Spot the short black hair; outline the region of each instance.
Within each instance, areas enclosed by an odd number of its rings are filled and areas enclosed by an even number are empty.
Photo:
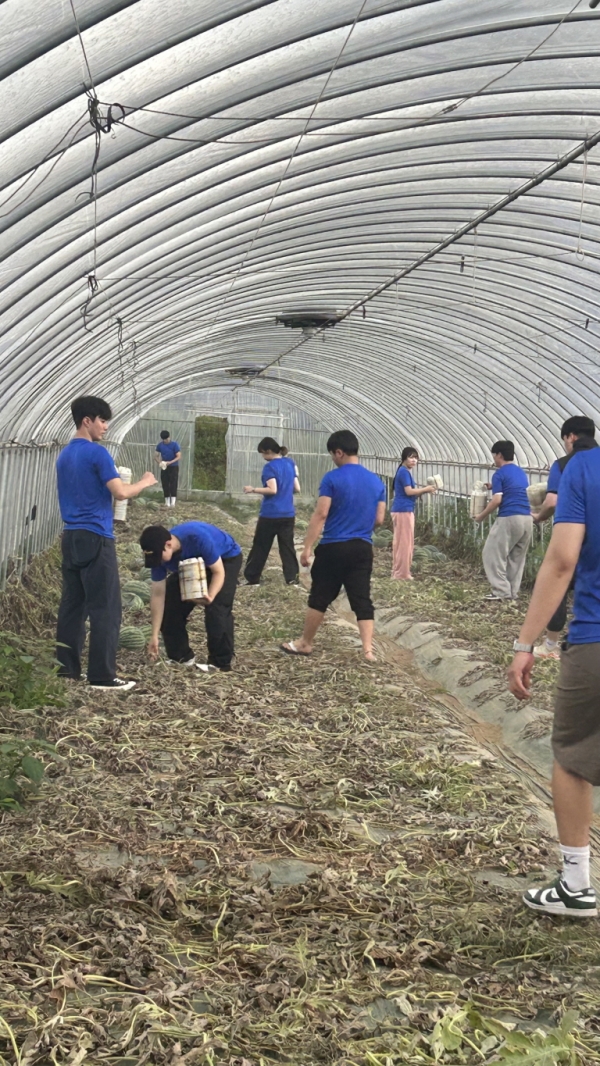
[[[585,416],[573,416],[565,421],[561,428],[561,438],[563,439],[572,434],[577,437],[584,436],[594,439],[596,428],[592,419]]]
[[[160,436],[161,440],[166,440],[166,439],[170,438],[170,431],[168,430],[163,430],[160,432]]]
[[[280,446],[274,438],[270,437],[264,437],[259,443],[257,447],[257,451],[262,454],[268,451],[278,454],[280,453]]]
[[[348,455],[357,455],[359,450],[359,443],[357,438],[354,433],[348,430],[340,430],[333,433],[329,438],[327,442],[327,452],[332,453],[339,450]]]
[[[82,424],[84,418],[88,417],[94,420],[98,417],[107,421],[111,420],[112,416],[112,412],[110,407],[107,402],[100,398],[95,396],[79,396],[71,404],[71,411],[77,430]]]
[[[159,567],[162,563],[162,553],[166,544],[171,538],[171,533],[167,528],[160,525],[152,525],[145,528],[140,536],[139,543],[144,554],[144,562],[146,567]]]
[[[408,446],[403,449],[401,456],[401,460],[402,464],[407,458],[414,456],[418,459],[419,458],[419,454],[416,448]]]
[[[492,455],[501,454],[505,461],[509,462],[514,460],[515,452],[514,442],[507,440],[497,441],[492,445],[491,450]]]

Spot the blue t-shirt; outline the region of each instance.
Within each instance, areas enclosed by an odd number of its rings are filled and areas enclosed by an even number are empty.
[[[330,510],[326,520],[321,544],[360,539],[371,543],[378,503],[386,500],[385,486],[379,477],[360,464],[348,463],[329,472],[323,477],[319,490],[319,496],[331,498]]]
[[[269,461],[264,466],[262,473],[262,486],[266,487],[268,480],[275,479],[277,483],[277,494],[273,496],[263,497],[260,512],[260,517],[269,518],[291,518],[295,517],[294,492],[295,466],[294,462],[286,457]]]
[[[575,572],[573,619],[569,625],[568,641],[575,644],[600,643],[600,447],[592,450],[575,454],[563,470],[555,515],[555,524],[564,523],[584,524],[586,528],[584,540]]]
[[[547,492],[557,494],[563,471],[563,465],[557,458],[550,468],[547,484]]]
[[[179,560],[202,557],[206,566],[212,566],[219,558],[224,559],[233,558],[241,553],[241,548],[228,533],[211,524],[195,521],[191,521],[174,526],[170,531],[181,541],[181,550],[174,554],[170,561],[159,566],[151,569],[152,581],[161,581],[165,579],[168,571],[173,572],[178,570]]]
[[[529,485],[529,479],[525,471],[512,463],[507,463],[493,473],[491,485],[493,494],[499,493],[503,496],[498,511],[498,517],[507,517],[517,515],[531,515],[531,508],[526,490]]]
[[[111,454],[101,444],[75,436],[61,452],[56,463],[59,504],[65,530],[84,529],[114,540],[113,523],[113,499],[106,482],[120,477]]]
[[[175,441],[163,442],[165,441],[160,441],[156,446],[156,451],[160,453],[163,461],[171,462],[175,457],[178,452],[180,452],[180,445]],[[174,467],[179,466],[179,461],[170,464]]]
[[[416,497],[407,495],[404,490],[406,486],[416,487],[412,474],[408,468],[401,464],[396,474],[393,483],[394,497],[391,509],[392,513],[414,512],[415,508]]]

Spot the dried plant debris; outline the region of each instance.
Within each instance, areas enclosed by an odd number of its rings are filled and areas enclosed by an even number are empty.
[[[65,707],[47,706],[40,712],[2,708],[0,728],[54,746],[39,793],[1,819],[0,1004],[0,1063],[23,1066],[145,1066],[268,1066],[272,1064],[356,1066],[445,1063],[584,1064],[600,1062],[599,927],[531,916],[520,904],[520,893],[532,879],[548,877],[556,861],[555,847],[537,823],[533,799],[502,765],[457,728],[456,721],[394,663],[366,666],[343,626],[326,624],[312,659],[284,660],[277,643],[298,633],[306,598],[270,569],[260,589],[239,589],[236,611],[238,661],[233,672],[212,677],[146,660],[141,650],[122,650],[121,667],[140,684],[128,695],[111,696],[69,685]],[[145,508],[131,508],[129,529],[119,534],[119,554],[124,560],[148,516]],[[182,504],[176,517],[216,520],[215,508]],[[204,649],[202,617],[196,610],[190,624],[197,653]],[[247,549],[253,531],[232,523],[230,528]],[[147,606],[135,624],[148,624]],[[123,584],[132,576],[124,562]]]

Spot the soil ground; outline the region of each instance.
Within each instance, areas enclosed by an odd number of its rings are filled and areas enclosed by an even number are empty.
[[[539,803],[521,782],[465,729],[405,656],[385,653],[375,667],[361,661],[355,630],[336,612],[329,617],[312,658],[294,659],[279,652],[279,642],[299,635],[306,599],[303,589],[286,588],[274,557],[260,589],[240,588],[237,600],[237,662],[233,673],[207,677],[194,670],[147,663],[143,652],[122,652],[120,673],[139,680],[131,694],[111,697],[71,683],[64,707],[16,712],[2,708],[2,732],[51,740],[62,759],[50,762],[40,792],[21,812],[4,814],[0,824],[0,1062],[28,1066],[59,1064],[262,1066],[269,1064],[360,1066],[443,1063],[584,1064],[600,1062],[600,938],[597,920],[582,924],[533,916],[519,902],[530,881],[553,876],[558,856]],[[467,642],[501,670],[517,624],[519,610],[481,606],[482,583],[450,562],[401,586],[388,580],[388,552],[377,550],[376,600],[380,607],[402,602],[407,613],[444,623],[450,638]],[[16,628],[50,633],[57,595],[56,552],[33,564],[27,587],[4,600]],[[197,517],[224,526],[248,549],[253,529],[212,506],[180,505],[176,520]],[[163,517],[140,506],[130,507],[130,529],[118,536],[121,553],[147,523]],[[193,645],[200,658],[204,647],[202,613],[192,614]],[[148,608],[126,616],[128,625],[148,622]]]

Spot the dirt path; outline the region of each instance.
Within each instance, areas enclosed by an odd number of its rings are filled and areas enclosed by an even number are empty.
[[[73,685],[68,708],[19,715],[20,734],[44,730],[63,756],[28,809],[2,818],[0,951],[0,1062],[17,1064],[169,1064],[385,1066],[408,1063],[492,1063],[499,1047],[569,1048],[568,1023],[556,1030],[564,1006],[576,1005],[581,1016],[574,1035],[581,1063],[600,1062],[597,1032],[599,928],[532,918],[518,902],[529,879],[549,875],[556,861],[554,846],[541,828],[539,803],[493,751],[493,737],[479,734],[390,641],[375,668],[360,661],[354,630],[336,615],[327,621],[312,659],[290,660],[277,644],[298,634],[306,599],[302,591],[284,587],[278,567],[267,570],[264,587],[239,591],[237,610],[238,659],[234,673],[208,678],[127,652],[122,664],[140,683],[130,695],[110,698]],[[218,518],[247,548],[251,530],[196,504],[176,517]],[[149,517],[132,508],[131,540]],[[194,613],[194,645],[202,651],[202,624]],[[2,728],[16,725],[8,711]],[[147,610],[127,621],[147,620]]]

